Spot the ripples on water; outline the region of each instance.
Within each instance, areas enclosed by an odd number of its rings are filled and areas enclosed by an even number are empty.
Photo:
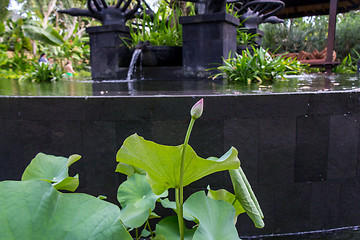
[[[311,231],[307,232],[302,232],[282,234],[276,234],[256,236],[246,237],[248,236],[242,236],[241,239],[244,240],[360,240],[360,226],[351,226],[349,227],[345,227],[326,230]]]
[[[286,76],[287,81],[279,80],[272,84],[252,84],[246,85],[225,83],[227,81],[215,81],[207,79],[176,81],[171,79],[167,81],[147,80],[115,80],[93,81],[89,79],[67,80],[48,83],[40,83],[19,82],[15,80],[0,79],[0,95],[21,96],[113,96],[123,95],[125,96],[158,95],[208,95],[221,94],[230,95],[253,94],[266,94],[279,93],[302,92],[337,91],[350,90],[357,91],[360,89],[359,78],[355,75],[332,75],[328,76],[324,74],[302,74],[304,75]]]

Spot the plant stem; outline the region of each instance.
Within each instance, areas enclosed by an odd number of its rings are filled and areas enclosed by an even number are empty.
[[[175,195],[176,205],[178,221],[180,237],[181,240],[184,240],[184,229],[183,212],[182,205],[179,203],[181,202],[180,199],[179,188],[175,188]]]
[[[185,159],[186,149],[194,123],[196,119],[192,117],[189,125],[188,128],[185,138],[182,151],[181,160],[180,171],[179,188],[175,188],[175,194],[176,204],[178,219],[180,238],[180,240],[184,240],[184,230],[183,209],[183,201],[184,203],[183,194],[183,189],[184,173],[184,169]]]
[[[153,232],[149,223],[149,220],[147,220],[145,227],[147,226],[150,232],[152,239],[154,236]]]

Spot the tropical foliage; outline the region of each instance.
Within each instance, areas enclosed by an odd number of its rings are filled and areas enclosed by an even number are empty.
[[[249,83],[254,82],[272,82],[278,77],[282,77],[286,74],[298,74],[305,71],[305,66],[303,66],[295,59],[286,58],[282,56],[272,56],[267,52],[269,51],[262,48],[263,47],[258,48],[252,47],[252,53],[248,48],[240,54],[235,53],[234,57],[229,56],[229,58],[224,60],[224,64],[216,68],[221,72],[212,76],[215,78],[222,76],[226,78],[231,82]]]
[[[55,63],[51,65],[40,63],[32,63],[33,67],[31,71],[28,72],[20,77],[20,80],[36,82],[48,82],[61,80],[67,77],[64,71]]]
[[[33,66],[37,61],[41,53],[46,53],[48,58],[61,69],[67,60],[71,60],[74,64],[75,69],[80,72],[86,69],[89,63],[89,53],[88,38],[84,37],[85,31],[85,27],[95,23],[93,21],[61,15],[56,12],[57,9],[68,8],[74,7],[78,5],[83,5],[86,1],[74,1],[70,0],[66,1],[48,0],[33,1],[29,0],[18,0],[17,2],[21,9],[10,11],[6,18],[0,21],[0,59],[2,68],[0,72],[1,77],[12,78],[18,78],[25,75],[33,75],[32,71],[39,68]]]

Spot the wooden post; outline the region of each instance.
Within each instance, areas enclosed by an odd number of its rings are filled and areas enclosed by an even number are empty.
[[[326,73],[331,73],[332,71],[332,66],[331,62],[333,62],[333,54],[335,38],[336,20],[338,1],[339,0],[330,0],[329,19],[328,33],[327,46],[327,50],[325,62],[326,64]]]

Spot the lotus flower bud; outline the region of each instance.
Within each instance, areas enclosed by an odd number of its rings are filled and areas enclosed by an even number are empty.
[[[201,117],[203,110],[203,98],[201,99],[195,104],[194,105],[191,110],[190,112],[192,117],[192,118],[196,119],[200,117]]]

